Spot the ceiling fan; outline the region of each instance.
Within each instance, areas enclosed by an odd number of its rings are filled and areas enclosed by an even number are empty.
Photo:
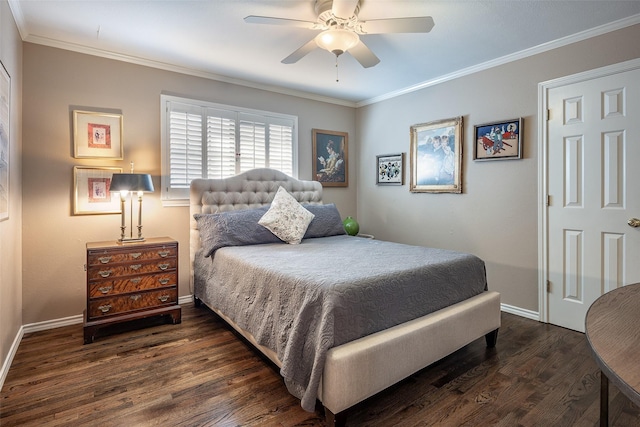
[[[312,39],[285,58],[281,62],[287,64],[295,63],[315,49],[319,47],[333,53],[337,57],[347,51],[365,68],[373,67],[380,62],[379,58],[363,43],[359,36],[369,34],[398,33],[429,33],[435,24],[431,16],[381,19],[361,21],[358,17],[362,0],[315,0],[315,10],[318,16],[316,22],[283,18],[250,15],[244,18],[245,22],[250,23],[291,26],[322,31]]]

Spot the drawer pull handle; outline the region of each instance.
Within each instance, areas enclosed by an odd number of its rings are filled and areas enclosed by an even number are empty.
[[[169,268],[169,264],[167,263],[162,263],[164,264],[159,264],[158,266],[160,270],[167,270],[165,269]]]
[[[99,263],[105,264],[109,263],[112,258],[111,256],[102,256],[104,257],[100,257],[97,259],[101,262]]]
[[[158,254],[161,258],[163,258],[167,257],[170,253],[170,251],[166,250],[162,251],[159,251]]]
[[[132,295],[130,298],[131,300],[136,301],[140,299],[141,297],[141,295],[137,294],[139,295]]]
[[[111,305],[102,305],[97,308],[103,313],[106,313],[110,311],[111,307]]]
[[[162,302],[166,302],[170,297],[170,295],[164,294],[166,295],[162,295],[157,298]]]
[[[130,266],[130,268],[133,270],[137,270],[141,268],[142,266],[142,264],[135,264]]]
[[[112,272],[111,270],[102,270],[97,273],[102,277],[105,278],[110,276]]]
[[[143,253],[131,253],[130,256],[135,259],[139,258],[142,254]]]
[[[99,290],[102,294],[106,294],[110,292],[112,290],[112,286],[107,286],[105,287],[100,287],[98,288]]]
[[[165,284],[169,283],[170,279],[168,278],[161,278],[160,280],[159,278],[159,283],[163,285],[167,285]]]
[[[130,279],[131,282],[135,284],[136,284],[140,283],[142,278],[141,277],[137,277],[137,278]]]

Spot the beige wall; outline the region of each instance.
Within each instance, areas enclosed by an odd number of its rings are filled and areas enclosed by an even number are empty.
[[[144,236],[170,236],[178,240],[180,245],[179,284],[180,296],[189,295],[189,207],[162,207],[160,200],[160,94],[164,93],[244,107],[297,115],[299,127],[299,178],[311,179],[311,140],[312,128],[346,131],[351,137],[349,159],[355,159],[355,109],[150,68],[33,44],[24,43],[24,188],[23,193],[24,215],[24,269],[23,292],[25,324],[81,314],[85,304],[85,243],[91,241],[114,240],[119,237],[119,215],[72,216],[73,165],[120,166],[127,170],[130,161],[135,161],[136,171],[152,173],[156,193],[144,199]],[[73,159],[71,113],[72,109],[99,109],[121,112],[124,116],[124,141],[125,157],[124,161]],[[336,203],[343,216],[356,214],[357,162],[350,161],[350,187],[325,189],[325,201]]]
[[[9,7],[5,0],[0,0],[0,60],[8,72],[11,78],[10,170],[9,185],[10,192],[8,220],[0,222],[0,367],[4,366],[11,347],[23,323],[22,312],[22,245],[21,241],[22,223],[22,206],[21,199],[22,185],[21,181],[22,101],[22,43]],[[1,370],[0,375],[7,372]],[[0,379],[0,385],[4,382]]]
[[[359,108],[357,112],[358,154],[358,217],[364,231],[382,239],[414,244],[456,249],[476,254],[486,261],[489,287],[502,293],[503,303],[534,312],[538,312],[538,179],[537,86],[540,82],[640,57],[640,25],[631,27],[504,65],[372,105]],[[409,130],[411,125],[463,115],[464,125],[463,172],[463,194],[429,194],[409,192]],[[473,125],[509,119],[524,118],[523,148],[524,160],[473,162]],[[402,186],[375,186],[375,155],[407,152],[406,184]]]
[[[461,250],[477,254],[486,260],[490,287],[502,293],[504,303],[534,312],[538,311],[537,274],[537,208],[537,84],[542,81],[638,57],[640,46],[632,42],[640,37],[640,26],[635,26],[358,109],[313,101],[61,50],[28,43],[24,44],[24,196],[23,276],[24,324],[79,315],[85,306],[84,246],[87,241],[116,239],[119,220],[116,215],[72,216],[72,171],[73,165],[126,166],[133,159],[137,171],[151,173],[159,188],[160,161],[159,98],[161,92],[234,105],[299,115],[300,178],[311,179],[311,128],[347,131],[350,136],[350,186],[346,189],[325,189],[325,201],[336,202],[343,216],[356,214],[363,231],[382,239]],[[375,155],[409,151],[409,128],[412,124],[463,115],[465,132],[463,171],[464,194],[410,194],[407,187],[375,186]],[[71,111],[77,108],[123,112],[125,155],[124,161],[81,160],[72,158]],[[518,117],[524,117],[524,160],[476,163],[472,159],[472,133],[474,124]],[[145,236],[169,235],[180,241],[180,295],[188,295],[188,208],[161,206],[159,192],[145,199]]]

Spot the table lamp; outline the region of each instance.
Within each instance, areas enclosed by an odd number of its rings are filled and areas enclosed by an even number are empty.
[[[109,192],[120,192],[121,218],[121,231],[118,243],[123,244],[128,243],[141,242],[145,240],[142,236],[142,196],[144,192],[153,192],[154,188],[150,174],[137,174],[133,173],[133,162],[131,162],[131,173],[127,173],[113,174],[110,185]],[[138,214],[137,237],[133,237],[133,192],[137,192],[138,200]],[[130,230],[129,237],[125,237],[126,224],[125,219],[125,203],[126,199],[130,194]]]

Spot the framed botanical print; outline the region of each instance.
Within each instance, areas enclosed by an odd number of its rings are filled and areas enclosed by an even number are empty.
[[[348,187],[348,133],[324,130],[313,129],[312,132],[313,173],[314,179],[320,182],[323,187]]]
[[[461,168],[463,128],[463,120],[461,116],[454,118],[430,122],[411,126],[410,132],[411,138],[410,169],[410,192],[447,193],[462,193]]]
[[[74,158],[101,158],[119,160],[123,159],[123,116],[120,114],[115,114],[74,110],[73,115],[74,143]]]
[[[74,188],[73,215],[110,214],[117,214],[121,213],[120,206],[120,199],[119,194],[111,194],[109,190],[113,173],[122,173],[122,168],[116,167],[94,167],[74,166],[73,170],[74,174]]]

